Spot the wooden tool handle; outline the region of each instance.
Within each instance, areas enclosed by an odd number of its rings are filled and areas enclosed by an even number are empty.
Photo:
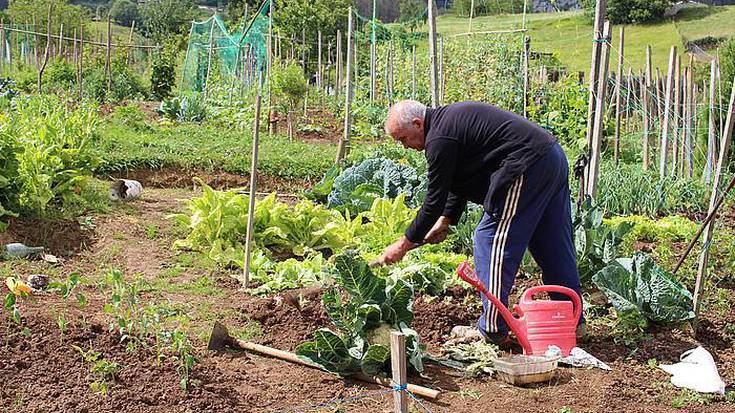
[[[283,360],[322,370],[322,367],[301,358],[294,353],[238,339],[234,340],[242,349],[270,356]],[[377,384],[387,387],[392,387],[391,379],[377,376],[369,376],[361,373],[357,373],[348,377],[364,382]],[[430,399],[436,399],[440,396],[440,392],[436,390],[412,384],[407,384],[407,390],[411,393]]]

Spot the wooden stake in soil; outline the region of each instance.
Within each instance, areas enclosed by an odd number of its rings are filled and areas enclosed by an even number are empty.
[[[0,76],[5,77],[5,39],[4,20],[1,16],[0,18]]]
[[[256,100],[253,138],[250,177],[250,187],[249,204],[246,236],[245,257],[245,261],[243,271],[243,278],[242,283],[244,288],[247,288],[249,283],[249,269],[251,261],[252,241],[252,235],[255,211],[256,185],[258,160],[259,138],[261,103],[261,95],[259,91]]]
[[[439,52],[438,57],[439,65],[438,69],[439,77],[439,105],[442,105],[444,101],[445,91],[445,84],[444,61],[444,37],[439,37]]]
[[[208,51],[207,68],[204,87],[205,101],[208,97],[209,91],[209,82],[211,74],[211,70],[214,45],[214,30],[216,13],[211,19],[212,21],[211,25],[208,43]]]
[[[335,89],[335,95],[338,99],[341,93],[342,77],[343,66],[342,49],[342,34],[340,30],[337,31],[336,56],[336,65],[335,72],[336,70]]]
[[[664,107],[664,118],[662,128],[662,134],[660,148],[659,168],[660,176],[663,179],[666,175],[668,159],[668,149],[669,145],[668,141],[670,125],[672,93],[673,89],[674,73],[676,62],[676,46],[671,45],[668,73],[667,77]]]
[[[394,392],[394,405],[396,413],[408,413],[408,396],[402,388],[407,385],[406,347],[406,338],[404,334],[396,331],[390,333],[391,353],[392,377],[395,386],[401,389]]]
[[[347,153],[350,139],[351,117],[352,85],[352,55],[354,47],[353,38],[353,22],[352,7],[349,7],[348,26],[348,30],[346,38],[347,44],[347,53],[346,57],[347,63],[346,71],[345,102],[344,129],[343,134],[339,142],[337,151],[336,162],[339,163]]]
[[[650,143],[651,115],[650,108],[651,108],[649,96],[651,92],[652,82],[651,45],[646,46],[646,68],[644,80],[644,85],[642,89],[643,107],[643,163],[642,167],[644,171],[647,171],[649,167],[650,152],[649,147]]]
[[[38,81],[37,86],[39,94],[42,92],[42,82],[43,74],[48,63],[50,53],[51,41],[51,37],[52,3],[50,3],[48,8],[47,31],[47,37],[46,46],[45,50],[43,63],[39,69],[38,76]]]
[[[106,58],[106,64],[107,86],[107,91],[110,92],[112,88],[112,74],[111,59],[112,41],[111,17],[108,13],[107,26],[107,35]]]
[[[712,169],[716,162],[716,141],[715,106],[716,92],[717,70],[717,61],[713,60],[710,65],[710,75],[709,100],[708,125],[708,140],[705,167],[704,175],[706,183],[710,183],[711,179]]]
[[[682,123],[681,108],[681,60],[679,56],[677,56],[675,61],[674,84],[673,113],[673,131],[672,154],[671,160],[672,174],[677,175],[678,173],[678,159],[680,151],[681,128],[683,127]]]
[[[598,109],[597,104],[596,92],[598,89],[599,77],[599,68],[603,42],[606,42],[603,32],[605,19],[607,0],[597,0],[595,10],[595,17],[593,29],[593,40],[591,63],[589,81],[589,90],[593,93],[589,93],[587,129],[587,147],[592,149],[592,143],[594,132],[594,120]],[[579,197],[584,198],[585,193],[581,193]],[[588,176],[589,183],[589,166],[586,172]],[[547,80],[543,77],[542,81]]]
[[[374,102],[376,98],[377,66],[376,33],[377,1],[373,0],[372,11],[371,29],[370,58],[370,89],[369,96],[371,102]]]
[[[684,146],[682,164],[682,168],[684,168],[684,175],[690,179],[693,175],[693,167],[692,163],[693,154],[692,137],[693,133],[692,126],[693,122],[692,121],[693,110],[692,106],[693,98],[693,84],[691,59],[690,64],[685,70],[685,113],[684,142]]]
[[[412,72],[411,81],[412,89],[411,95],[412,99],[416,100],[417,86],[417,81],[416,77],[417,67],[417,62],[416,47],[415,43],[412,47]]]
[[[727,119],[725,123],[725,128],[721,137],[719,158],[713,181],[713,185],[708,212],[713,212],[717,204],[719,197],[719,189],[722,176],[727,167],[729,156],[729,151],[732,139],[733,131],[735,124],[735,83],[734,81],[728,108]],[[704,295],[704,291],[707,274],[707,269],[709,254],[709,247],[712,240],[712,232],[715,220],[713,218],[704,230],[703,249],[699,259],[697,276],[694,294],[694,307],[695,317],[698,317]]]
[[[431,104],[434,109],[439,105],[440,98],[439,97],[439,92],[437,58],[437,46],[436,23],[436,9],[434,0],[428,0],[428,13],[429,35],[429,56],[430,76],[431,98]]]
[[[589,167],[589,172],[587,181],[588,187],[586,193],[594,198],[596,195],[597,183],[599,175],[600,151],[603,137],[604,105],[606,93],[609,62],[611,29],[609,21],[604,23],[603,38],[608,39],[603,45],[600,57],[600,72],[598,76],[599,81],[596,95],[596,108],[593,126],[595,132],[592,137],[591,153]]]
[[[619,165],[619,152],[621,128],[621,118],[622,114],[621,101],[622,76],[624,59],[624,49],[625,39],[624,35],[625,31],[624,26],[621,26],[619,30],[619,45],[617,71],[617,79],[615,91],[615,106],[616,110],[615,115],[615,130],[614,153],[614,159],[615,165]]]
[[[77,79],[78,85],[78,91],[80,102],[83,98],[83,71],[84,49],[84,27],[83,23],[80,23],[80,32],[79,30],[80,35],[79,54]]]
[[[530,44],[531,40],[530,36],[525,36],[524,41],[523,69],[523,116],[528,117],[529,93],[529,75],[530,53]]]
[[[320,90],[322,89],[322,75],[323,77],[322,70],[322,32],[318,30],[318,48],[317,71],[317,80],[316,78],[317,89]]]

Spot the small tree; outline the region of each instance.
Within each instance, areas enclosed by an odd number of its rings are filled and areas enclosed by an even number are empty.
[[[667,8],[672,4],[672,0],[608,0],[607,5],[607,18],[614,24],[634,24],[654,22],[662,19]],[[584,4],[587,16],[594,19],[596,0],[584,0]]]
[[[139,21],[140,17],[137,5],[130,0],[115,0],[110,10],[110,14],[112,19],[119,24],[125,26],[130,27],[134,21]]]
[[[186,32],[188,29],[193,17],[193,9],[194,5],[193,0],[161,0],[159,1],[150,1],[146,3],[140,9],[143,30],[146,35],[156,40],[161,40],[166,38],[173,34],[180,34]]]
[[[280,67],[274,67],[273,74],[273,92],[281,103],[282,107],[287,111],[287,125],[289,138],[293,139],[293,113],[299,106],[307,91],[307,85],[301,67],[292,62],[290,62]]]
[[[151,68],[151,88],[153,97],[158,100],[162,100],[170,96],[175,85],[176,51],[176,45],[174,41],[169,41],[163,45],[159,52],[154,55]]]

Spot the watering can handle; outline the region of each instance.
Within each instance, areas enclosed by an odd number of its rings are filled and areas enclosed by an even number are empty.
[[[544,285],[530,288],[524,292],[520,301],[523,303],[529,303],[533,301],[533,296],[543,292],[553,292],[562,294],[570,297],[573,303],[574,311],[574,318],[578,320],[581,315],[582,307],[581,299],[575,291],[567,287],[555,285]]]

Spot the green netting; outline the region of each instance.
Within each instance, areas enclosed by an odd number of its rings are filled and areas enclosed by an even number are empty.
[[[237,31],[230,33],[221,18],[216,14],[208,20],[201,22],[193,22],[191,28],[186,59],[184,65],[181,86],[183,90],[200,92],[205,90],[208,80],[211,88],[213,82],[233,85],[239,81],[242,85],[251,84],[258,79],[262,79],[261,73],[266,70],[267,60],[267,41],[269,21],[268,13],[269,7],[269,0],[265,0],[261,5],[256,14],[245,27]]]
[[[34,26],[23,24],[5,24],[0,35],[0,60],[6,64],[19,59],[21,62],[30,63],[31,59],[35,52],[35,44],[33,36],[27,33],[14,32],[10,29],[18,29],[28,31],[35,30]]]

